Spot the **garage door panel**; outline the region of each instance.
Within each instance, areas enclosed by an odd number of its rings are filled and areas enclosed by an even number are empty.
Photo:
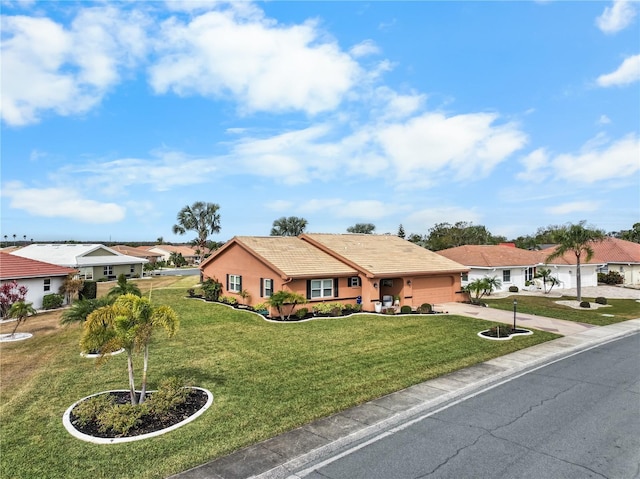
[[[456,301],[455,292],[457,289],[453,276],[444,276],[417,278],[413,281],[413,289],[412,294],[414,307],[424,303],[442,303]]]

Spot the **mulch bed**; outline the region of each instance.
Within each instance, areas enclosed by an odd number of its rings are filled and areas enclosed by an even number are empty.
[[[91,422],[83,426],[77,425],[77,416],[71,411],[70,416],[70,420],[75,429],[84,434],[95,437],[104,438],[131,437],[154,432],[170,427],[192,416],[205,406],[209,397],[206,392],[200,389],[191,389],[188,394],[184,403],[177,406],[174,410],[162,417],[158,417],[154,415],[147,415],[143,416],[139,424],[134,427],[125,435],[121,436],[111,431],[101,432],[95,422]],[[106,393],[114,397],[116,404],[130,404],[130,395],[129,391],[106,392]],[[153,394],[147,393],[147,398]]]

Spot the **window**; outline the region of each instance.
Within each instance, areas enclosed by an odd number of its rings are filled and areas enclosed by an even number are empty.
[[[104,266],[103,271],[103,275],[106,276],[112,276],[113,274],[113,266]]]
[[[384,287],[392,287],[393,285],[393,280],[391,279],[385,279],[381,280],[381,286]]]
[[[334,296],[333,291],[334,279],[323,279],[319,280],[310,280],[310,298],[321,298],[332,297]]]
[[[131,264],[133,265],[130,265],[130,273],[133,273],[131,274],[135,273],[135,265]]]
[[[525,280],[528,281],[532,281],[534,278],[535,274],[534,269],[533,267],[530,267],[526,269],[525,274]]]
[[[361,286],[361,282],[359,277],[355,276],[356,277],[352,277],[348,278],[348,286],[351,287],[359,287]]]
[[[51,287],[51,279],[49,278],[45,278],[44,281],[44,291],[50,291]]]
[[[503,270],[503,282],[506,283],[510,282],[511,280],[511,271],[509,270]]]
[[[232,292],[237,292],[239,293],[242,289],[242,277],[239,275],[228,274],[230,275],[227,275],[227,291]]]
[[[461,281],[465,282],[468,281],[468,272],[463,272],[465,273],[461,273]]]
[[[274,283],[273,279],[271,279],[261,278],[261,297],[271,297],[273,294],[273,283]]]

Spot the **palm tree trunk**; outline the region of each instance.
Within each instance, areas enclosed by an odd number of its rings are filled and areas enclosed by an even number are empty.
[[[140,405],[144,402],[146,393],[147,379],[148,355],[149,349],[148,345],[145,345],[144,350],[143,366],[142,379],[141,392],[139,402]]]
[[[17,318],[15,327],[14,328],[11,334],[11,336],[15,336],[14,335],[21,322],[21,318]]]
[[[135,392],[135,386],[133,368],[133,358],[131,350],[127,350],[128,361],[127,362],[128,368],[129,382],[130,396],[132,405],[137,405],[138,403]]]
[[[580,254],[576,255],[577,259],[576,283],[577,293],[577,301],[580,302],[582,301],[581,290],[581,271]]]

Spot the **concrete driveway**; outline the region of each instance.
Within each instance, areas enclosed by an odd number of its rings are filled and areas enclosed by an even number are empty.
[[[553,332],[564,336],[576,334],[597,327],[593,325],[551,318],[530,314],[526,314],[517,312],[516,317],[517,326]],[[435,309],[457,315],[466,316],[509,324],[513,324],[513,312],[463,303],[445,303],[435,305]],[[599,286],[582,288],[582,295],[585,300],[592,300],[599,295],[609,299],[633,299],[640,300],[640,290],[613,286]],[[500,298],[510,296],[516,298],[520,295],[541,295],[558,299],[562,296],[576,296],[576,289],[553,290],[547,296],[540,292],[531,292],[527,291],[516,293],[508,293],[492,294],[491,298]],[[640,316],[640,302],[639,304],[639,318]]]

